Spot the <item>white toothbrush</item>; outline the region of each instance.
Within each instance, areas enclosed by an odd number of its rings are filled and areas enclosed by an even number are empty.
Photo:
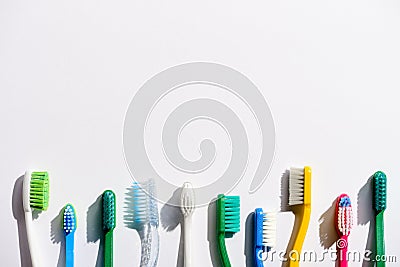
[[[184,267],[191,267],[191,231],[192,215],[195,209],[195,198],[194,191],[190,182],[185,182],[183,185],[181,195],[181,201],[180,205],[184,220],[183,221],[183,225],[184,247]]]
[[[39,255],[37,253],[38,249],[37,247],[36,238],[34,238],[33,228],[33,219],[32,214],[34,210],[43,211],[47,210],[48,206],[49,196],[49,177],[47,171],[31,171],[27,170],[25,174],[23,182],[23,206],[25,217],[28,247],[29,247],[31,259],[31,263],[32,267],[37,267],[41,266],[40,261]]]

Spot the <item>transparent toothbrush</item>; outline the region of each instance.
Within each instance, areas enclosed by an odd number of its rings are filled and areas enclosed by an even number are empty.
[[[139,234],[141,241],[141,258],[140,267],[153,267],[157,266],[159,251],[159,234],[158,232],[159,220],[157,203],[154,197],[155,195],[155,185],[153,180],[142,183],[134,183],[130,192],[130,196],[129,201],[131,206],[129,211],[130,215],[127,216],[129,227],[135,229]]]
[[[184,267],[192,267],[191,254],[191,233],[192,215],[195,209],[195,198],[194,191],[190,182],[185,182],[183,185],[181,195],[181,201],[180,205],[183,216],[183,226],[184,248]]]

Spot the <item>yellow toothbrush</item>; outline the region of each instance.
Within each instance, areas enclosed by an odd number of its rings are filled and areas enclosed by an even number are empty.
[[[307,166],[303,168],[290,168],[289,181],[289,203],[290,210],[295,214],[295,221],[289,243],[287,249],[287,254],[288,262],[287,266],[292,267],[298,267],[301,256],[301,251],[307,231],[310,219],[311,209],[311,168]]]

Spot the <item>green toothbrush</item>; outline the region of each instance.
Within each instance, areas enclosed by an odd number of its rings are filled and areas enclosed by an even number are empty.
[[[25,174],[23,182],[23,206],[25,217],[26,228],[27,236],[27,240],[30,252],[31,260],[31,266],[36,267],[41,266],[40,258],[37,253],[38,249],[37,247],[37,243],[34,237],[33,228],[33,220],[32,213],[34,210],[43,211],[47,210],[49,202],[49,174],[45,171],[32,171],[28,170]]]
[[[386,208],[386,196],[387,180],[386,176],[383,172],[379,171],[374,174],[373,179],[373,203],[376,214],[376,247],[377,257],[379,254],[379,259],[383,259],[385,255],[384,234],[384,212]],[[385,261],[379,260],[376,266],[379,267],[385,267]]]
[[[116,205],[115,196],[114,192],[110,190],[105,190],[102,196],[103,210],[102,216],[104,236],[104,267],[113,267],[113,231],[115,227],[116,221]]]
[[[225,238],[231,237],[236,233],[240,231],[240,196],[226,196],[223,194],[219,194],[216,203],[217,217],[217,223],[216,221],[217,229],[218,249],[221,261],[223,267],[231,267],[231,265],[226,248],[225,242]]]

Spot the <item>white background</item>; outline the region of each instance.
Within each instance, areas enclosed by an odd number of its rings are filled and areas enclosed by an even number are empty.
[[[400,188],[399,154],[400,148],[399,106],[400,38],[400,4],[396,1],[261,1],[241,3],[229,1],[200,1],[196,3],[184,1],[13,1],[1,0],[0,5],[0,141],[1,191],[0,200],[3,204],[1,254],[2,266],[21,266],[20,250],[25,253],[24,239],[19,241],[18,221],[13,216],[12,201],[14,184],[27,168],[48,169],[51,173],[51,201],[49,209],[34,222],[44,266],[61,266],[58,221],[52,222],[67,202],[73,203],[77,210],[79,222],[76,238],[76,266],[95,266],[98,254],[95,208],[89,209],[104,189],[112,188],[118,196],[118,220],[115,232],[115,266],[138,266],[140,244],[136,232],[125,228],[122,217],[125,191],[132,181],[124,161],[122,141],[122,131],[125,112],[134,94],[146,80],[166,68],[186,62],[209,61],[227,65],[247,75],[260,89],[270,105],[276,124],[276,156],[268,180],[256,194],[248,195],[249,174],[232,193],[242,195],[242,231],[227,243],[233,266],[245,266],[244,244],[246,216],[256,207],[279,209],[281,176],[287,167],[307,165],[313,166],[313,210],[304,249],[322,253],[324,249],[320,244],[320,218],[340,193],[347,192],[353,200],[356,224],[349,241],[349,249],[363,251],[366,247],[368,232],[369,205],[365,203],[367,192],[361,188],[376,170],[384,170],[388,176],[388,207],[385,217],[387,255],[400,256],[398,249],[400,238],[398,229],[399,217],[395,206],[400,200],[395,188]],[[207,208],[200,208],[194,215],[194,266],[212,266],[207,238]],[[161,228],[161,245],[159,266],[177,266],[180,231],[178,227],[170,233]],[[292,213],[278,215],[277,250],[285,250],[293,222]],[[301,266],[335,266],[327,258],[324,263],[305,263]],[[268,266],[281,266],[277,261]],[[357,198],[361,199],[357,213]],[[350,266],[362,266],[357,262]]]

